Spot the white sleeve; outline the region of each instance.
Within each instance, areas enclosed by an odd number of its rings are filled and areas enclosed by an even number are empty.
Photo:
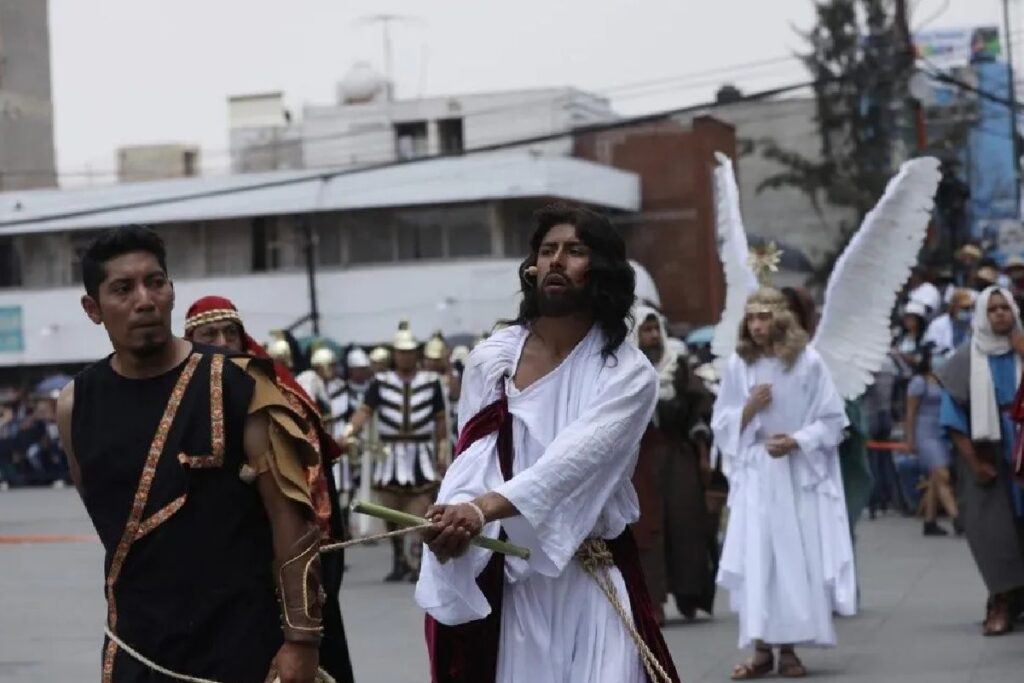
[[[460,624],[486,617],[491,608],[476,583],[476,578],[490,560],[491,552],[474,545],[462,556],[441,565],[435,555],[424,547],[415,595],[417,604],[439,622],[448,625]],[[453,504],[471,500],[499,486],[503,481],[496,447],[497,435],[491,434],[478,440],[456,457],[444,475],[436,500],[440,503]],[[460,435],[464,424],[493,400],[493,387],[489,387],[479,360],[472,357],[464,372],[459,408]],[[485,526],[483,535],[496,538],[501,528],[497,521]]]
[[[453,625],[484,618],[490,613],[490,607],[475,581],[491,557],[490,551],[471,545],[468,551],[460,557],[441,564],[433,553],[424,547],[415,595],[417,604],[442,624]],[[471,500],[501,484],[502,480],[496,449],[497,435],[492,434],[482,438],[456,457],[444,477],[437,498],[438,502],[452,504]],[[501,528],[497,521],[485,526],[483,535],[496,538]]]
[[[760,427],[759,417],[755,415],[743,429],[742,422],[744,408],[749,398],[749,390],[746,384],[746,370],[744,361],[734,354],[727,362],[712,413],[711,427],[716,447],[722,454],[726,461],[724,465],[731,471],[738,469],[747,459],[747,455],[754,443]]]
[[[650,421],[657,401],[658,379],[652,367],[642,358],[627,358],[621,352],[618,364],[582,413],[553,440],[536,463],[493,490],[514,504],[521,516],[503,520],[510,541],[537,549],[543,556],[530,559],[532,570],[548,575],[558,575],[572,558],[579,546],[593,531],[600,515],[634,470],[641,438]]]
[[[819,481],[827,477],[837,457],[837,448],[843,438],[843,432],[848,423],[845,411],[845,404],[839,395],[823,362],[817,354],[809,351],[806,361],[798,371],[807,372],[805,383],[807,411],[808,416],[806,425],[792,435],[800,447],[798,455],[809,468],[814,480]]]

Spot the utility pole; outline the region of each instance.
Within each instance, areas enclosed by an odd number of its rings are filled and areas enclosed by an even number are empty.
[[[303,246],[307,275],[310,312],[309,316],[311,321],[314,336],[320,336],[320,317],[318,305],[316,286],[316,238],[309,215],[302,217],[302,227],[304,238]]]
[[[1021,191],[1020,187],[1021,179],[1020,149],[1018,143],[1018,107],[1016,97],[1015,74],[1013,55],[1013,40],[1010,25],[1010,19],[1009,0],[1003,0],[1004,33],[1006,46],[1009,86],[1009,96],[1011,147],[1013,151],[1015,175],[1014,189],[1015,193],[1015,205],[1014,210],[1016,215],[1020,217]]]
[[[895,0],[894,23],[900,39],[897,51],[898,64],[905,67],[907,74],[914,69],[916,60],[916,50],[910,28],[909,13],[906,0]],[[921,154],[928,145],[923,103],[915,98],[911,98],[915,133],[916,151]]]

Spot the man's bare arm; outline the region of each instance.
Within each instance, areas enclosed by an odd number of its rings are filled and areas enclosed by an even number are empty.
[[[245,427],[244,444],[247,461],[259,474],[256,484],[270,522],[275,563],[274,579],[283,610],[283,624],[295,613],[295,607],[309,615],[309,605],[291,605],[302,598],[295,597],[307,593],[307,575],[300,573],[297,577],[291,569],[287,578],[285,567],[306,567],[307,562],[316,567],[316,594],[307,597],[319,606],[319,544],[315,538],[317,532],[306,511],[299,504],[286,496],[275,481],[273,472],[265,471],[265,461],[272,447],[269,432],[269,419],[263,411],[248,416]],[[318,649],[320,634],[311,624],[298,624],[285,629],[285,641],[275,658],[280,680],[290,683],[313,683],[319,664]],[[316,606],[315,612],[318,618],[321,610]]]
[[[435,439],[438,443],[448,438],[448,422],[447,417],[444,411],[440,411],[434,414],[435,432]]]
[[[72,381],[65,386],[57,399],[56,414],[56,420],[62,448],[67,458],[71,478],[78,491],[82,494],[81,476],[80,469],[74,454],[72,439],[72,418],[74,403],[74,382]]]
[[[358,435],[362,429],[372,416],[372,409],[364,403],[357,409],[349,423],[347,431],[350,435]]]
[[[271,473],[267,471],[257,478],[257,487],[271,523],[275,557],[283,558],[296,540],[300,538],[312,528],[312,524],[299,504],[289,499],[276,484]],[[245,449],[246,457],[251,466],[260,471],[259,462],[270,451],[269,420],[265,413],[257,413],[247,418],[245,430]]]

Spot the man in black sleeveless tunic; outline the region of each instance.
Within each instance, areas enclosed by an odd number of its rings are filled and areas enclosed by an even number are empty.
[[[249,357],[230,357],[174,336],[170,326],[174,297],[160,237],[146,228],[134,226],[106,231],[83,254],[84,308],[90,320],[105,327],[115,352],[81,372],[58,400],[58,422],[76,486],[106,551],[107,636],[102,657],[103,683],[153,683],[174,680],[160,671],[230,683],[258,683],[278,675],[283,683],[311,683],[317,679],[323,600],[318,538],[304,469],[316,463],[316,454],[304,437],[308,426],[275,387],[271,370]]]

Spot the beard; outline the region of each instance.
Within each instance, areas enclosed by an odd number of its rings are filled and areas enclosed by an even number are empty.
[[[139,343],[130,349],[130,353],[140,359],[146,359],[154,357],[165,351],[166,347],[172,342],[172,336],[168,330],[153,330],[145,333]]]
[[[542,289],[537,291],[538,312],[543,317],[551,317],[555,318],[568,316],[588,311],[589,303],[585,291],[571,286],[560,293],[552,295],[547,293]]]
[[[661,345],[649,345],[651,346],[641,347],[642,352],[652,364],[657,365],[661,360],[664,352]]]

